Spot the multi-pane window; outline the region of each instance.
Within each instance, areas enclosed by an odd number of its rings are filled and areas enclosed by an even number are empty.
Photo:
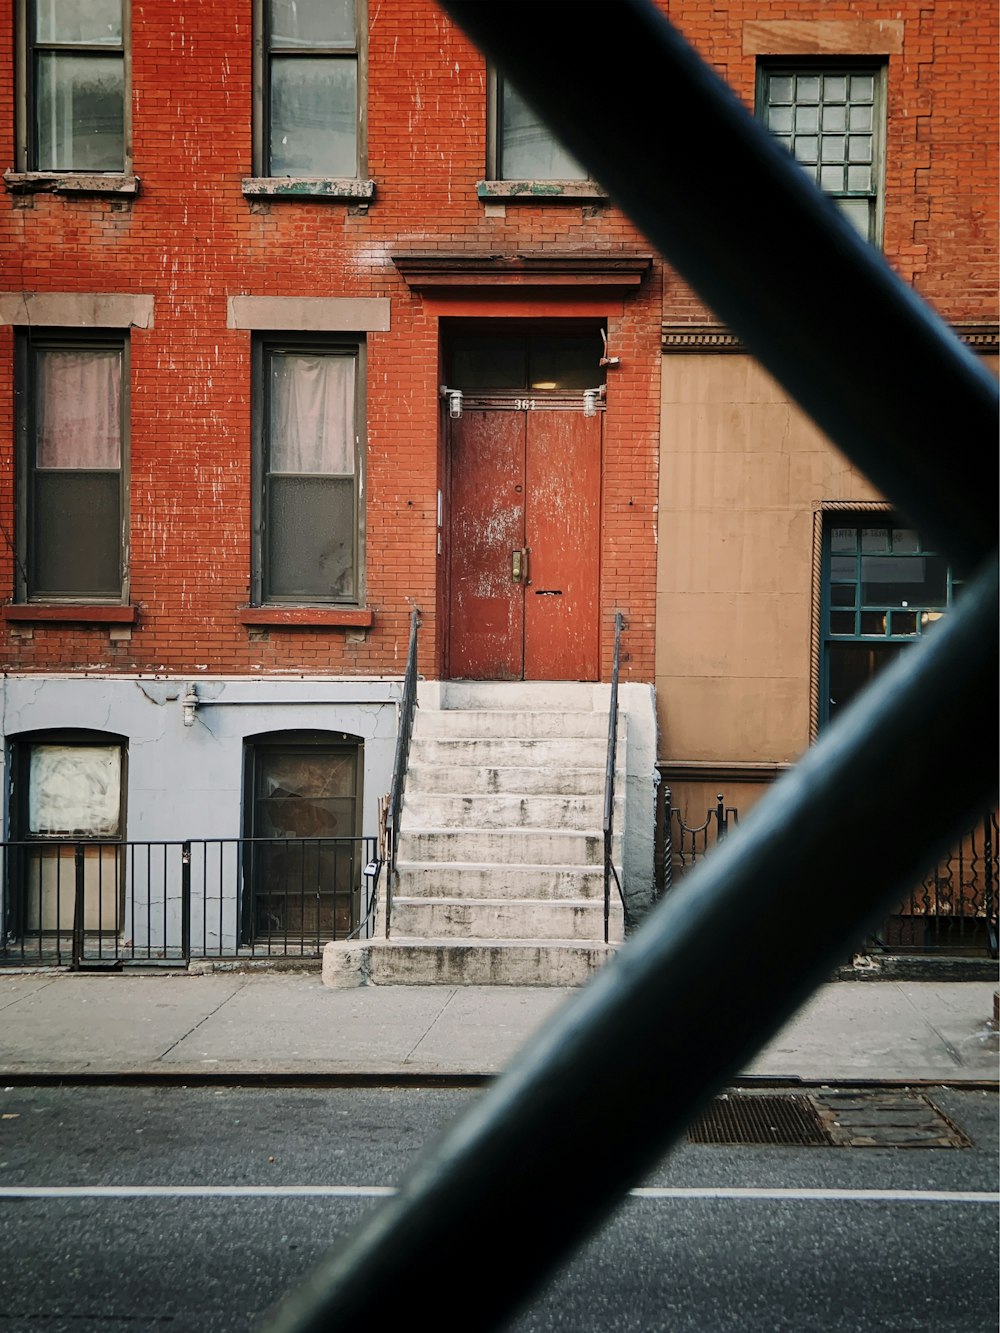
[[[810,176],[831,197],[860,233],[872,241],[878,236],[878,206],[882,129],[882,73],[878,68],[824,67],[793,68],[763,67],[760,72],[758,111],[770,131],[787,147]]]
[[[958,586],[945,557],[925,548],[915,530],[873,515],[866,523],[833,521],[825,533],[823,619],[824,623],[826,702],[824,712],[827,720],[904,647],[926,632],[948,610]]]
[[[126,0],[22,0],[24,97],[19,113],[23,121],[19,155],[21,169],[45,171],[120,172],[126,168],[127,45],[126,40]]]
[[[261,0],[263,37],[263,127],[260,170],[262,175],[351,178],[360,174],[359,147],[361,59],[359,11],[364,12],[357,0]]]
[[[258,350],[262,392],[258,400],[258,460],[255,592],[258,601],[295,603],[358,602],[361,593],[360,488],[362,449],[359,406],[363,392],[359,344],[339,346],[262,344]]]
[[[587,171],[561,144],[541,118],[510,83],[497,73],[494,77],[495,165],[494,177],[501,180],[587,180]]]
[[[127,347],[124,337],[74,339],[36,334],[21,338],[18,348],[18,460],[19,466],[17,582],[19,600],[80,599],[120,600],[124,592],[124,437]]]

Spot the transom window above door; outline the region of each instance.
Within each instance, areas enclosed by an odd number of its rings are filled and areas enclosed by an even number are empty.
[[[480,390],[541,393],[593,388],[605,383],[605,368],[600,365],[604,350],[600,329],[594,328],[559,331],[514,330],[503,332],[474,330],[457,337],[450,348],[447,371],[448,384],[465,391]]]

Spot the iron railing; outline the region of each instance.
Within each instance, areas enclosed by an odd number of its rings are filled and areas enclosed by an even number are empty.
[[[45,839],[0,843],[0,882],[3,886],[4,930],[0,963],[24,965],[115,966],[129,963],[182,965],[193,959],[236,959],[270,957],[319,957],[325,942],[369,932],[373,922],[380,867],[375,837],[253,838],[126,842]]]
[[[989,812],[921,878],[917,886],[877,925],[862,948],[879,954],[997,957],[997,905],[1000,898],[1000,863],[998,859],[997,812]],[[656,898],[669,893],[739,822],[739,808],[728,806],[720,793],[700,823],[686,824],[682,810],[674,804],[670,788],[664,784],[658,790],[654,865]],[[845,875],[859,872],[848,846],[842,859]]]
[[[399,723],[390,791],[388,800],[386,828],[388,857],[388,872],[386,881],[385,938],[390,936],[393,886],[399,835],[399,823],[406,777],[415,710],[417,705],[419,608],[414,608],[411,614],[408,652],[399,715]]]
[[[659,1159],[701,1105],[757,1052],[829,974],[852,941],[936,859],[996,794],[995,753],[981,742],[984,718],[995,735],[997,656],[996,383],[837,211],[653,5],[632,0],[582,6],[575,22],[538,21],[539,0],[441,0],[443,8],[520,90],[594,179],[843,451],[943,554],[971,577],[952,615],[869,684],[731,837],[652,912],[643,927],[572,1003],[563,1007],[451,1132],[425,1153],[397,1190],[289,1296],[267,1325],[269,1333],[333,1333],[433,1317],[442,1329],[468,1326],[468,1309],[446,1296],[458,1271],[476,1295],[476,1328],[499,1328]],[[858,836],[860,873],[844,877],[839,852],[848,833]],[[934,770],[950,775],[931,804],[927,785]],[[881,792],[881,819],[871,819],[871,792]],[[670,131],[693,123],[697,135]]]
[[[958,844],[923,877],[915,889],[875,928],[868,946],[873,952],[901,955],[998,956],[997,918],[1000,883],[997,855],[997,814],[989,811]]]
[[[657,786],[656,837],[654,848],[654,877],[656,897],[661,897],[714,846],[728,834],[730,824],[737,825],[739,817],[738,808],[727,806],[723,794],[718,794],[715,805],[707,809],[704,821],[693,825],[686,824],[681,809],[673,805],[671,789],[665,783]]]
[[[606,760],[603,823],[604,866],[603,877],[604,911],[604,942],[609,942],[610,926],[611,882],[613,877],[626,917],[627,911],[622,884],[614,863],[614,824],[615,772],[617,756],[618,718],[618,696],[621,636],[623,625],[622,612],[616,612],[611,686],[610,693],[607,755]]]

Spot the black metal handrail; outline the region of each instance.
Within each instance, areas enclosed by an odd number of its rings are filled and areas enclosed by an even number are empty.
[[[408,763],[414,716],[417,702],[419,609],[414,607],[411,614],[408,653],[399,713],[399,724],[391,785],[388,800],[386,824],[388,863],[388,872],[386,882],[385,937],[389,938],[391,926],[393,883],[398,845],[400,815]]]
[[[46,838],[0,842],[0,869],[4,925],[0,964],[115,967],[130,963],[183,965],[195,958],[319,957],[326,942],[368,933],[374,919],[380,864],[376,837],[351,837],[194,839],[171,841],[125,841]]]
[[[616,612],[612,673],[609,708],[608,743],[606,763],[603,823],[604,855],[603,889],[604,897],[604,942],[608,943],[610,932],[610,886],[613,877],[625,913],[626,909],[623,889],[613,857],[615,781],[618,723],[618,695],[621,635],[623,626],[622,612]]]

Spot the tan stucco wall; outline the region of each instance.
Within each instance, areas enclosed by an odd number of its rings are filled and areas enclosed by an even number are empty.
[[[823,500],[878,499],[877,493],[748,355],[699,353],[666,355],[662,367],[661,460],[658,529],[656,682],[661,759],[723,762],[780,762],[794,759],[808,745],[813,531],[813,509]]]

